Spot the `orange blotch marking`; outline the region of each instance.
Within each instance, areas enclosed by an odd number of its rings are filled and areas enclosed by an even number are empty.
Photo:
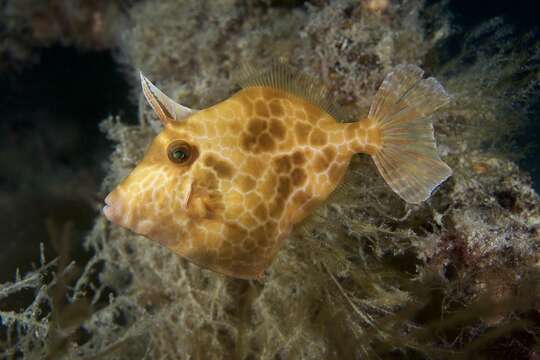
[[[235,171],[232,165],[227,161],[218,158],[211,154],[207,154],[204,159],[204,164],[209,167],[213,169],[219,177],[224,178],[231,178]]]
[[[258,247],[266,243],[267,241],[267,235],[264,226],[260,226],[250,232],[250,237],[254,239],[257,243]]]
[[[259,118],[254,118],[249,121],[248,125],[248,129],[249,133],[255,136],[257,136],[266,130],[267,126],[268,126],[267,122],[263,119]]]
[[[281,217],[284,207],[284,200],[281,198],[277,198],[273,203],[271,207],[270,208],[270,214],[269,212],[270,217],[274,219],[278,219]]]
[[[226,237],[227,241],[224,241],[224,245],[226,242],[230,248],[232,243],[239,242],[246,238],[248,233],[245,229],[236,224],[227,224],[226,227]]]
[[[367,141],[367,130],[363,128],[358,128],[356,132],[355,140],[360,143],[366,143]]]
[[[247,212],[242,216],[241,223],[245,226],[246,230],[250,231],[252,229],[258,226],[258,222],[256,218],[252,215],[249,213]]]
[[[224,214],[224,216],[225,220],[230,221],[234,221],[240,218],[243,214],[245,210],[243,203],[243,198],[240,202],[236,203],[231,203],[230,200],[227,204],[227,210]]]
[[[223,229],[223,225],[221,222],[210,220],[207,221],[206,220],[204,225],[207,232],[211,234],[219,234],[221,233]],[[214,246],[217,244],[211,244]]]
[[[240,206],[243,202],[244,197],[244,193],[236,190],[231,190],[226,196],[226,200],[229,207],[230,205],[230,210],[234,206]]]
[[[229,179],[221,179],[221,188],[223,192],[225,192],[229,191],[232,187],[232,181]]]
[[[272,175],[267,177],[267,179],[263,182],[259,188],[261,195],[267,199],[269,199],[275,194],[276,190],[276,186],[277,180],[276,176],[272,174]]]
[[[280,176],[278,182],[277,195],[279,198],[286,199],[290,194],[292,190],[291,186],[291,182],[289,178],[288,177]]]
[[[294,164],[297,165],[301,165],[305,163],[306,162],[306,158],[302,152],[301,151],[297,151],[293,153],[292,158]]]
[[[255,103],[255,112],[258,116],[267,117],[269,116],[269,112],[265,102],[262,100],[257,100]]]
[[[321,146],[326,144],[327,140],[327,134],[321,130],[317,128],[314,128],[310,136],[310,141],[311,145],[316,146]]]
[[[244,252],[252,254],[257,248],[258,246],[256,239],[255,239],[252,237],[246,237],[242,243],[241,245],[243,253]]]
[[[200,185],[203,187],[210,188],[214,188],[217,186],[218,180],[217,176],[213,171],[209,171],[205,169],[201,169],[201,171],[199,171],[195,177],[196,181],[195,185]]]
[[[312,129],[312,127],[310,124],[302,122],[297,122],[294,129],[296,136],[297,141],[299,144],[303,144],[307,143],[308,136]]]
[[[267,234],[271,236],[275,235],[277,228],[277,224],[276,222],[272,220],[268,220],[265,225],[266,230]]]
[[[261,202],[262,204],[262,198],[261,200],[260,196],[253,192],[251,192],[247,194],[246,193],[244,203],[247,209],[253,209],[256,208]]]
[[[291,164],[290,157],[286,155],[278,157],[274,161],[275,169],[276,173],[281,174],[288,174],[291,169]]]
[[[258,150],[264,152],[273,151],[275,148],[275,143],[271,136],[267,133],[262,133],[264,134],[261,134],[258,140]]]
[[[348,140],[349,141],[357,139],[356,132],[356,128],[355,124],[350,125],[350,124],[344,129],[346,140]]]
[[[295,113],[295,117],[299,118],[297,119],[305,120],[307,119],[306,114],[303,110],[296,110]]]
[[[243,172],[254,177],[255,178],[259,178],[261,175],[261,170],[264,169],[265,164],[256,156],[251,156],[246,159],[245,167],[244,165],[242,168]]]
[[[326,171],[329,165],[329,164],[328,160],[324,156],[317,154],[313,160],[313,170],[318,173]]]
[[[283,107],[277,99],[275,99],[269,102],[269,108],[272,115],[275,116],[279,117],[284,115],[284,111]]]
[[[246,134],[244,132],[241,136],[241,146],[243,150],[251,152],[254,151],[255,148],[257,144],[257,138],[250,134]]]
[[[208,218],[209,216],[209,211],[203,199],[200,197],[193,195],[190,199],[188,207],[188,211],[187,211],[190,218],[195,219],[199,219]]]
[[[331,162],[335,159],[336,155],[336,150],[334,146],[328,146],[323,149],[323,152],[326,158],[329,162]]]
[[[307,175],[305,171],[304,170],[300,168],[295,168],[297,169],[294,169],[291,175],[291,178],[293,186],[298,187],[303,185],[307,179]]]
[[[227,239],[231,241],[223,241],[219,249],[219,256],[221,260],[222,261],[233,258],[235,254],[236,250],[234,248],[233,242],[242,240],[242,237],[237,237],[233,236],[234,232],[227,230]]]
[[[320,109],[320,108],[317,107],[310,104],[311,105],[305,108],[305,109],[307,116],[307,118],[311,120],[314,124],[315,123],[324,118],[321,118],[322,113]]]
[[[230,132],[235,135],[242,131],[243,127],[243,123],[242,123],[239,121],[229,121],[227,122]]]
[[[241,109],[242,115],[246,118],[253,116],[254,111],[254,107],[252,103],[247,97],[248,96],[244,96],[241,102]]]
[[[244,192],[248,192],[254,189],[256,185],[256,181],[253,177],[244,175],[240,175],[237,180],[236,183],[240,189],[240,190]]]
[[[260,203],[255,209],[253,213],[257,219],[258,218],[260,221],[264,221],[267,219],[268,215],[268,211],[265,204],[264,203]]]
[[[273,118],[270,120],[270,124],[269,131],[270,133],[275,139],[280,140],[284,139],[286,132],[286,130],[283,124],[279,119]]]

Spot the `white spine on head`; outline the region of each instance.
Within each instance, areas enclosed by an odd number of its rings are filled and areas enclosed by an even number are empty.
[[[165,124],[171,121],[181,121],[197,111],[177,103],[171,99],[148,80],[141,72],[140,75],[143,92],[145,97],[162,122]]]

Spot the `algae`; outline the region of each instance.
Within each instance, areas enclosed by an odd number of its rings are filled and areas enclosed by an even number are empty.
[[[3,356],[71,358],[187,359],[466,358],[473,354],[479,358],[523,358],[539,354],[539,292],[540,201],[526,173],[519,169],[502,146],[528,115],[526,106],[538,81],[538,45],[529,39],[527,47],[503,45],[501,39],[512,39],[512,30],[498,18],[465,36],[453,30],[444,4],[428,5],[421,1],[234,1],[166,1],[139,1],[129,8],[130,23],[118,45],[118,58],[132,82],[134,96],[140,104],[139,123],[131,126],[116,116],[102,122],[102,129],[117,145],[108,163],[109,172],[102,186],[105,194],[133,168],[160,126],[140,97],[137,69],[144,71],[168,94],[190,107],[203,108],[234,93],[234,72],[243,62],[261,66],[276,53],[286,53],[295,67],[326,82],[338,104],[352,113],[365,113],[380,82],[394,64],[417,63],[442,81],[454,98],[451,106],[435,114],[436,130],[442,157],[453,167],[454,175],[424,205],[405,205],[384,183],[367,156],[355,156],[343,185],[332,197],[292,234],[262,282],[235,280],[198,268],[153,242],[112,225],[99,215],[84,244],[93,257],[76,274],[67,260],[43,261],[36,270],[0,287],[0,301],[29,288],[34,292],[29,306],[1,311]],[[445,54],[445,41],[462,35],[463,44],[454,54]],[[60,278],[64,285],[54,292]],[[62,321],[59,312],[70,319]]]

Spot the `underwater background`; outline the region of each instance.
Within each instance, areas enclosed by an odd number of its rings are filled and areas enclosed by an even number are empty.
[[[36,359],[417,359],[468,358],[535,359],[540,357],[540,202],[539,112],[540,48],[537,15],[527,1],[283,0],[165,0],[161,1],[125,0],[0,0],[0,333],[0,357]],[[105,194],[134,167],[157,130],[155,118],[142,100],[137,70],[142,70],[172,97],[193,108],[204,108],[236,92],[234,73],[245,62],[261,67],[278,54],[286,54],[294,66],[326,84],[342,108],[364,114],[384,76],[398,63],[416,63],[441,82],[452,96],[452,103],[434,116],[440,154],[455,172],[425,205],[406,206],[380,179],[368,157],[355,156],[343,190],[317,210],[316,214],[287,241],[263,282],[235,280],[196,267],[154,243],[106,222],[100,212]]]

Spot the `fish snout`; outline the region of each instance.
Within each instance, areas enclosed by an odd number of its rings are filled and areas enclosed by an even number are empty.
[[[122,220],[124,217],[124,204],[118,191],[119,190],[115,190],[108,194],[104,201],[105,205],[103,208],[103,213],[106,218],[110,221],[118,225],[122,225]]]

